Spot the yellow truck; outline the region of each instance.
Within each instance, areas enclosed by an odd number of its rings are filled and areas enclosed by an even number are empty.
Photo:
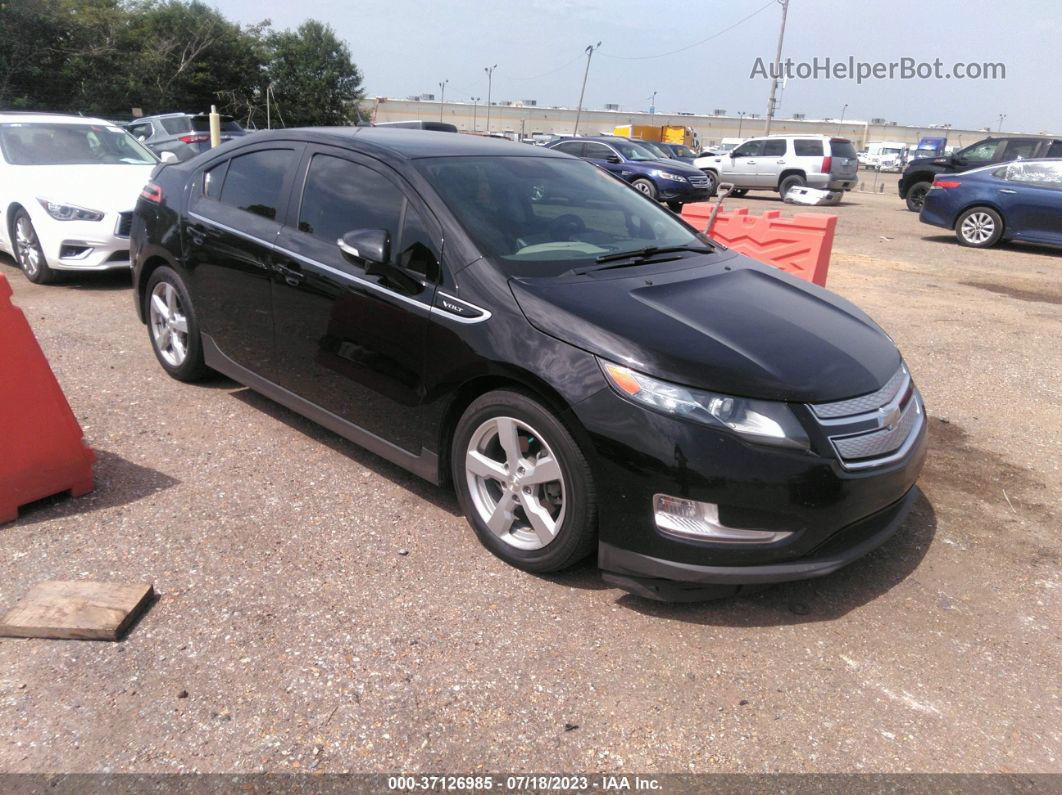
[[[692,128],[679,125],[665,125],[661,126],[628,124],[615,127],[612,134],[636,140],[683,145],[695,149],[698,137]]]

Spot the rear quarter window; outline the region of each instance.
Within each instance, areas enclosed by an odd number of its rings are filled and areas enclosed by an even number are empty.
[[[794,142],[794,151],[796,156],[824,156],[823,145],[822,140],[806,139],[796,139]]]
[[[179,134],[192,131],[190,120],[186,117],[173,117],[171,118],[163,118],[158,120],[165,131],[169,134]]]
[[[269,149],[238,156],[230,159],[220,196],[220,202],[271,220],[276,220],[283,195],[283,186],[288,169],[293,157],[293,151],[289,149]]]

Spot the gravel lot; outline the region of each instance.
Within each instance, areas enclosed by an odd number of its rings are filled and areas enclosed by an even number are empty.
[[[683,607],[644,602],[605,585],[591,564],[556,577],[535,577],[507,567],[480,547],[449,492],[428,485],[229,380],[186,386],[163,375],[133,310],[127,276],[75,277],[58,286],[32,286],[4,257],[0,262],[97,454],[97,491],[83,499],[51,499],[26,508],[16,522],[0,527],[0,605],[10,605],[39,580],[80,578],[153,582],[161,597],[122,643],[0,639],[0,771],[523,771],[733,772],[892,771],[1062,772],[1060,517],[1062,513],[1062,251],[1014,246],[982,251],[960,248],[947,232],[920,224],[895,195],[895,175],[883,175],[885,193],[854,193],[835,211],[840,217],[829,285],[873,314],[904,351],[931,414],[931,452],[921,483],[924,495],[900,536],[867,558],[824,580],[780,586],[751,597]],[[770,193],[727,204],[796,212]]]

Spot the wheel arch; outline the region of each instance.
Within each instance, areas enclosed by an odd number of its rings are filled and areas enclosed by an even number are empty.
[[[467,380],[458,388],[444,411],[438,430],[437,443],[439,467],[439,483],[444,484],[451,483],[450,460],[454,435],[458,424],[467,407],[480,396],[499,389],[510,389],[524,394],[540,402],[554,413],[557,418],[573,436],[585,455],[589,460],[593,450],[588,433],[578,421],[565,398],[546,382],[528,371],[511,367],[506,368],[475,376]]]
[[[156,253],[147,257],[139,270],[136,283],[138,315],[142,323],[147,324],[147,286],[154,272],[165,265],[177,271],[174,264],[162,255]]]
[[[807,173],[804,169],[796,168],[787,168],[780,173],[776,183],[776,189],[779,189],[784,180],[791,176],[797,176],[806,181],[807,177]]]

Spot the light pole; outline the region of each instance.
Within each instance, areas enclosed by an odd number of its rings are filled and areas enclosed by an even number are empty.
[[[655,98],[658,92],[654,90],[649,98],[650,100],[650,108],[649,108],[651,119],[655,114]]]
[[[584,74],[577,113],[577,117],[574,126],[573,135],[577,135],[580,119],[588,73],[593,52],[602,45],[600,41],[593,45],[588,45],[585,51],[587,58],[587,62]]]
[[[776,104],[775,98],[779,80],[779,74],[781,70],[781,57],[789,0],[778,0],[782,6],[782,16],[772,78],[764,131],[764,135],[769,135]]]
[[[486,109],[486,133],[490,135],[490,117],[491,99],[492,79],[493,71],[497,68],[497,64],[489,67],[485,67],[484,70],[488,77],[488,89]]]
[[[476,123],[477,115],[478,101],[480,101],[482,97],[470,97],[474,104],[473,130],[474,133],[477,129]]]
[[[739,120],[739,126],[737,136],[739,139],[741,136],[741,132],[743,123],[743,119],[747,112],[742,111],[738,112]]]
[[[1001,131],[1002,124],[1006,117],[1006,114],[1000,113],[998,119],[999,117],[999,124],[997,130],[997,131]]]
[[[845,103],[842,110],[842,114],[841,114],[837,129],[837,135],[841,135],[841,128],[843,124],[845,115],[848,105],[849,104]]]
[[[443,116],[445,96],[445,88],[448,82],[448,78],[438,84],[440,88],[440,122],[444,121],[443,120]]]

